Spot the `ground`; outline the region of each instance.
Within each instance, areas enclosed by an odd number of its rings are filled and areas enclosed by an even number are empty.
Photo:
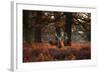
[[[50,43],[34,43],[30,44],[26,43],[23,43],[23,62],[33,62],[48,61],[57,61],[72,60],[80,60],[87,59],[91,59],[91,51],[90,47],[91,49],[90,44],[89,42],[80,42],[82,43],[76,42],[71,42],[71,46],[64,46],[64,48],[59,48],[55,45],[51,45]]]

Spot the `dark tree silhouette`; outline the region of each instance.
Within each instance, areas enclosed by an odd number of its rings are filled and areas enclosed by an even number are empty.
[[[72,31],[71,27],[72,29],[73,17],[71,12],[66,12],[64,13],[66,17],[66,19],[65,24],[66,22],[65,27],[65,33],[66,31],[68,38],[66,46],[67,45],[71,45],[71,29]]]

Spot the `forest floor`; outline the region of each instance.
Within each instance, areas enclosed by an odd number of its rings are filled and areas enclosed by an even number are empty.
[[[82,43],[76,42],[71,42],[71,45],[69,46],[64,46],[63,48],[59,48],[55,45],[51,45],[50,43],[34,43],[30,44],[26,43],[23,43],[23,62],[33,62],[48,61],[57,61],[72,60],[78,60],[91,59],[91,46],[90,42],[80,42]]]

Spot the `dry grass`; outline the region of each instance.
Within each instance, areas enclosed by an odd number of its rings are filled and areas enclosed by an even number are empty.
[[[72,46],[66,46],[63,48],[59,48],[55,45],[52,45],[48,43],[34,43],[30,44],[24,43],[23,46],[23,62],[33,62],[48,61],[54,61],[69,60],[75,60],[90,59],[91,57],[91,50],[90,43],[87,42],[85,43],[72,42],[71,45]]]

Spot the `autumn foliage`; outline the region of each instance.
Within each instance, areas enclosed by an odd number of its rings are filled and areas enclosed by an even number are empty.
[[[65,49],[59,48],[56,47],[56,46],[48,44],[49,43],[34,43],[32,44],[24,43],[23,46],[24,44],[23,49],[23,62],[33,62],[48,61],[56,61],[71,60],[77,60],[90,59],[91,58],[90,47],[90,43],[72,43],[72,46],[65,46]]]

